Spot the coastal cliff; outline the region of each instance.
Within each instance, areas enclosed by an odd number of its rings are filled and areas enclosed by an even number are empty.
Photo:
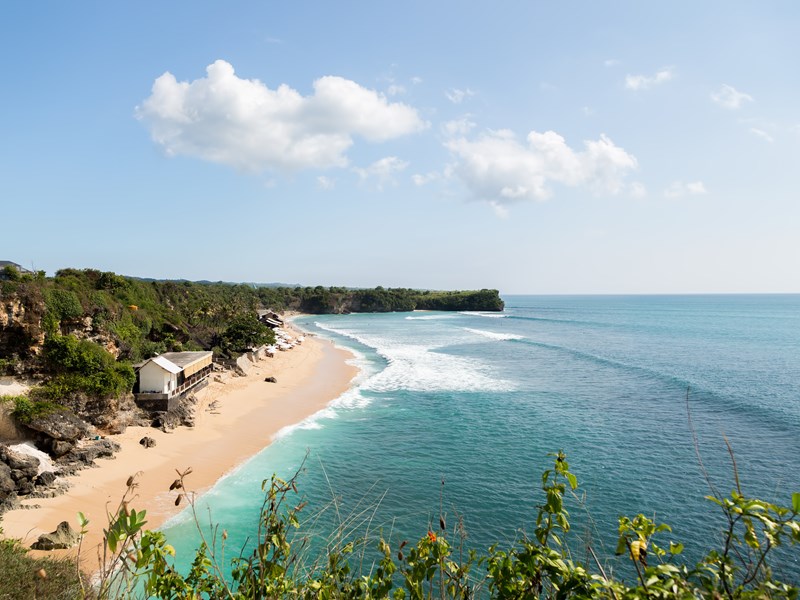
[[[216,357],[234,358],[274,338],[272,331],[255,317],[259,310],[294,311],[317,314],[427,310],[498,311],[504,308],[497,290],[461,291],[432,291],[397,288],[351,289],[340,287],[274,287],[245,284],[143,280],[91,269],[63,269],[50,279],[42,273],[19,273],[5,268],[0,277],[0,376],[15,383],[26,379],[25,389],[12,396],[0,396],[0,430],[15,433],[0,441],[29,440],[54,460],[60,473],[92,464],[96,457],[112,455],[116,449],[102,437],[123,432],[130,425],[157,425],[175,421],[166,414],[145,411],[134,403],[132,391],[136,377],[133,365],[165,352],[212,351]],[[0,507],[13,505],[14,496],[42,492],[36,486],[48,487],[51,479],[2,477]]]

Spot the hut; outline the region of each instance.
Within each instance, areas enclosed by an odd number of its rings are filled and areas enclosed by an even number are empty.
[[[137,405],[147,410],[164,411],[174,407],[179,399],[191,390],[204,386],[212,369],[212,352],[169,352],[154,357],[137,366],[137,380],[134,390]]]

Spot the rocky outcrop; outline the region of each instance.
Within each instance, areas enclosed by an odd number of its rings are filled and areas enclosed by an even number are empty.
[[[151,448],[156,446],[156,440],[151,437],[147,436],[145,436],[138,442],[145,448]]]
[[[158,412],[153,414],[152,426],[166,432],[174,429],[180,426],[191,427],[195,427],[196,411],[198,400],[193,394],[179,399],[175,407],[165,412]]]
[[[92,425],[104,431],[111,433],[121,433],[130,424],[138,422],[140,415],[134,401],[133,393],[116,398],[90,398],[83,394],[76,394],[70,397],[66,397],[59,400],[61,404],[69,408],[76,414]]]
[[[39,354],[43,346],[45,334],[41,325],[41,315],[43,311],[43,304],[35,299],[16,296],[0,298],[0,355],[5,357],[16,356],[23,358],[35,356]]]
[[[72,412],[68,410],[58,410],[33,419],[29,422],[25,424],[28,428],[51,439],[74,442],[88,435],[91,428],[86,422],[79,418]]]
[[[38,476],[39,462],[37,458],[12,451],[8,446],[0,444],[0,512],[13,504],[18,496],[31,494],[34,490]]]
[[[77,441],[87,436],[91,430],[90,425],[68,410],[59,410],[33,419],[24,425],[35,433],[38,447],[56,458],[66,455],[74,448]]]
[[[80,535],[75,532],[67,521],[63,521],[57,526],[56,530],[48,534],[42,534],[39,538],[31,547],[32,549],[50,551],[48,550],[65,549],[71,548],[78,542]]]
[[[102,438],[97,439],[85,440],[80,442],[58,460],[58,464],[67,470],[71,472],[90,466],[94,465],[96,460],[100,458],[112,458],[122,448],[118,443],[108,439]]]

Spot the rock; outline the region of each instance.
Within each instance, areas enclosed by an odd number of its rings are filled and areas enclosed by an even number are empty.
[[[54,472],[48,471],[44,471],[36,477],[35,482],[37,486],[47,487],[51,485],[55,482],[56,476]]]
[[[32,549],[43,550],[68,549],[75,545],[79,539],[79,535],[73,530],[67,521],[63,521],[57,527],[55,531],[49,534],[42,534],[39,538],[31,547]]]
[[[271,377],[267,377],[263,380],[266,382],[275,383],[277,383],[277,379],[273,376],[269,376]]]
[[[146,448],[151,448],[156,446],[156,440],[148,436],[146,436],[141,439],[139,443],[145,447]]]
[[[58,458],[66,455],[73,450],[74,444],[66,441],[56,440],[52,440],[50,444],[50,453],[54,458]]]
[[[90,426],[69,410],[59,410],[37,418],[26,424],[27,427],[48,437],[57,440],[73,442],[86,436],[89,432]]]
[[[31,472],[35,478],[39,465],[39,460],[33,456],[29,456],[12,451],[8,446],[0,445],[0,461],[8,465],[10,469],[22,471],[26,473],[25,477],[30,477]]]
[[[179,400],[178,405],[165,412],[154,413],[153,417],[152,426],[161,430],[167,432],[180,426],[194,427],[196,418],[196,410],[198,399],[193,395],[189,395]]]
[[[101,439],[99,440],[93,440],[73,449],[70,453],[61,459],[71,462],[76,463],[80,466],[92,466],[97,458],[110,458],[121,449],[119,444],[107,439]]]
[[[2,502],[16,491],[16,484],[11,475],[11,470],[5,463],[0,463],[0,503]]]
[[[38,474],[39,460],[35,457],[22,454],[13,451],[5,445],[0,445],[0,463],[7,467],[7,474],[14,483],[18,494],[27,494],[31,492],[33,487],[32,483]]]

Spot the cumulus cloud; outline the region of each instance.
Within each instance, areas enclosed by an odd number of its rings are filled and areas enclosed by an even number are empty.
[[[700,181],[685,183],[682,181],[674,181],[664,192],[665,197],[670,198],[677,198],[692,195],[703,195],[707,193],[704,183]]]
[[[469,115],[461,118],[445,122],[441,126],[443,134],[448,137],[461,136],[467,135],[476,125],[473,121],[470,120]]]
[[[584,141],[583,149],[577,151],[568,146],[562,136],[552,131],[541,133],[534,131],[529,133],[524,144],[519,142],[511,131],[500,130],[486,133],[471,141],[463,137],[447,141],[445,145],[455,157],[454,171],[476,198],[500,205],[522,200],[545,200],[552,195],[551,184],[561,184],[571,187],[587,187],[595,192],[615,194],[624,189],[624,179],[627,173],[637,168],[636,158],[617,146],[604,134],[599,139]]]
[[[378,160],[366,168],[355,168],[354,170],[360,177],[362,181],[373,180],[378,190],[382,190],[388,185],[392,185],[396,184],[395,175],[407,168],[409,163],[394,156],[389,156]]]
[[[445,92],[445,96],[454,104],[459,104],[465,99],[469,97],[474,96],[474,92],[468,88],[463,90],[459,89],[453,89]]]
[[[660,70],[652,76],[638,75],[627,75],[625,79],[625,87],[633,91],[646,90],[669,81],[674,77],[674,68],[668,67]]]
[[[740,92],[730,85],[724,84],[717,91],[712,93],[711,96],[712,101],[725,108],[731,110],[739,109],[745,102],[750,102],[754,101],[753,97],[745,93]]]
[[[774,139],[769,133],[762,129],[754,127],[751,127],[749,131],[754,135],[770,143],[774,142]]]
[[[322,77],[314,82],[312,95],[304,96],[284,83],[274,90],[258,80],[240,78],[226,61],[218,60],[206,68],[207,76],[190,82],[177,80],[169,71],[155,80],[151,95],[136,108],[135,116],[148,126],[153,140],[164,148],[167,154],[192,156],[250,171],[269,169],[289,171],[311,168],[345,167],[348,163],[345,153],[352,145],[356,136],[372,142],[379,142],[417,132],[427,127],[414,108],[402,103],[390,102],[383,95],[344,78],[333,76]]]

